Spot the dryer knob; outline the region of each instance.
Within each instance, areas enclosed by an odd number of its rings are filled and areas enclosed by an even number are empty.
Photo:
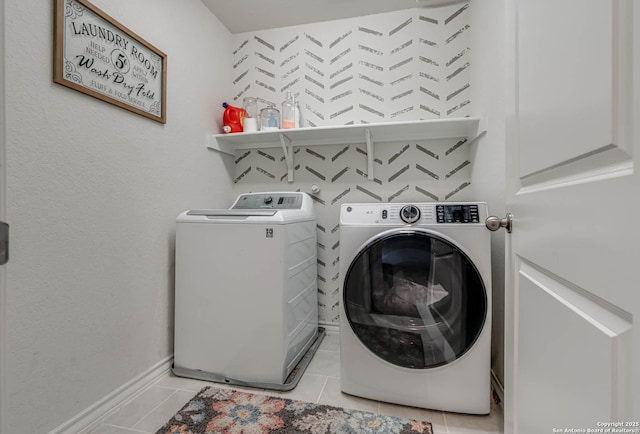
[[[270,196],[266,196],[265,198],[264,196],[263,202],[266,204],[270,204],[273,200],[274,199]]]
[[[414,205],[405,205],[400,211],[400,217],[404,222],[409,224],[417,222],[420,218],[421,213],[418,207]]]

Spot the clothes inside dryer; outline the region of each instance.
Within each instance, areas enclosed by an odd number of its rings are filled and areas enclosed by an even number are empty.
[[[344,293],[344,305],[347,318],[359,340],[373,353],[390,363],[405,367],[418,369],[435,367],[452,362],[461,356],[472,346],[482,330],[487,312],[486,292],[480,276],[476,268],[462,251],[450,242],[430,232],[418,230],[400,230],[376,239],[361,250],[352,263],[345,278]]]

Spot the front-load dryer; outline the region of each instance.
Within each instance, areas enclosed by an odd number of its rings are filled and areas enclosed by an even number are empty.
[[[341,390],[349,394],[382,401],[437,410],[475,414],[487,414],[490,410],[491,295],[490,233],[484,226],[488,207],[483,203],[457,203],[375,204],[353,203],[342,205],[340,215],[340,316]]]

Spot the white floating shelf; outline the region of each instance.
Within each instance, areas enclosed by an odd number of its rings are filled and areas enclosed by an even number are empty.
[[[207,147],[212,150],[235,156],[235,150],[273,148],[283,148],[285,154],[289,176],[289,182],[293,182],[293,146],[316,146],[342,144],[367,144],[369,179],[373,179],[373,143],[386,143],[454,138],[466,138],[471,141],[478,137],[484,130],[483,120],[478,117],[460,118],[438,119],[429,120],[368,124],[328,126],[245,133],[219,134],[209,136]]]

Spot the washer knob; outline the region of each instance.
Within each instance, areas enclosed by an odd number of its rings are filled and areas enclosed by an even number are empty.
[[[400,219],[406,223],[411,224],[417,222],[420,218],[421,213],[418,207],[414,205],[407,205],[400,209]]]
[[[273,200],[274,199],[270,196],[265,196],[263,200],[265,204],[270,204]]]

